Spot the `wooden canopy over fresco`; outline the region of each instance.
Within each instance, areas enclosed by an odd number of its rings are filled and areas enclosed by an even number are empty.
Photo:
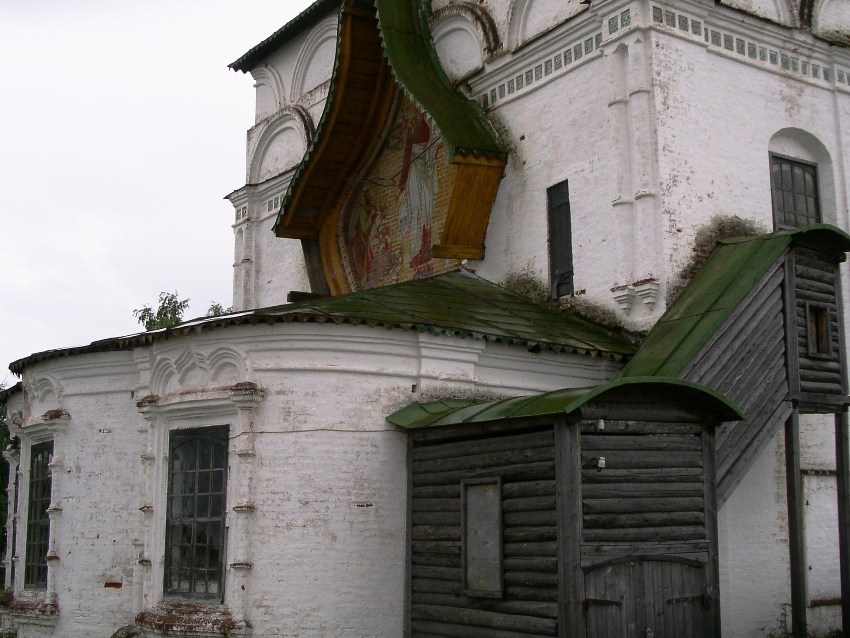
[[[420,267],[423,260],[483,259],[485,233],[507,156],[485,114],[477,105],[458,94],[439,65],[427,28],[427,16],[415,0],[389,3],[360,0],[344,0],[341,10],[337,56],[327,104],[313,142],[294,176],[275,225],[276,236],[301,239],[314,292],[338,294],[447,270],[453,265],[447,262],[434,269]],[[343,246],[353,242],[342,234],[353,225],[346,220],[363,194],[363,185],[374,183],[374,170],[392,144],[397,121],[412,105],[431,126],[426,151],[436,146],[432,160],[440,179],[416,185],[420,191],[428,190],[436,208],[432,240],[430,218],[425,233],[420,222],[416,240],[429,244],[417,254],[419,268],[393,270],[395,280],[378,280],[360,272],[352,275]],[[407,152],[397,174],[405,174],[424,151],[419,146],[414,154]],[[402,228],[395,233],[402,234],[410,230]]]

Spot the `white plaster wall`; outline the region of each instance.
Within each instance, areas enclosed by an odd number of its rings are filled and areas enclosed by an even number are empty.
[[[49,564],[57,582],[56,593],[61,612],[53,634],[34,628],[25,629],[20,635],[76,637],[100,635],[109,636],[116,628],[133,622],[133,568],[136,562],[131,541],[137,532],[140,519],[137,474],[129,468],[138,467],[139,451],[138,417],[133,396],[138,376],[129,351],[67,358],[35,366],[24,376],[25,387],[47,375],[55,385],[57,397],[50,409],[64,408],[71,416],[66,429],[57,435],[56,452],[61,452],[63,463],[53,481],[59,496],[52,501],[63,509],[55,519],[55,548],[60,559]],[[23,585],[23,567],[26,527],[19,522],[17,544],[19,558],[16,578],[16,593]],[[19,504],[29,496],[24,477],[19,493]],[[39,412],[29,415],[20,436],[25,439],[27,423],[39,414],[44,405],[36,405]],[[105,583],[118,583],[120,588],[106,587]]]
[[[502,91],[509,80],[598,35],[591,54],[535,81],[534,88],[502,96],[488,109],[512,150],[487,231],[485,261],[470,264],[483,276],[499,282],[509,274],[524,273],[548,282],[548,262],[545,189],[563,178],[570,181],[576,287],[591,301],[615,310],[629,327],[648,329],[663,311],[667,283],[689,260],[695,232],[717,215],[736,215],[772,228],[767,151],[772,137],[781,129],[803,129],[822,142],[832,161],[834,180],[823,202],[835,202],[824,213],[825,220],[847,228],[847,175],[844,149],[850,148],[846,120],[850,110],[847,80],[834,89],[836,70],[850,71],[850,56],[798,31],[789,31],[756,16],[768,11],[781,17],[785,0],[738,0],[734,9],[696,1],[676,3],[673,26],[653,21],[653,8],[668,7],[647,2],[593,2],[589,9],[556,26],[564,7],[550,0],[489,0],[480,6],[489,12],[506,48],[463,84],[476,100],[498,87]],[[708,43],[702,35],[705,28],[780,53],[831,69],[832,81],[803,80],[799,74]],[[319,41],[324,22],[309,33],[295,38],[267,61],[283,77],[292,77],[308,40]],[[513,51],[510,30],[515,36],[542,15],[552,23],[544,35]],[[258,256],[273,252],[269,272],[301,246],[280,246],[271,238],[257,245]],[[649,279],[656,288],[632,296],[628,305],[614,297],[618,290]],[[440,51],[455,75],[470,70],[452,57],[452,51]],[[435,25],[439,48],[451,45],[445,22]],[[698,20],[700,33],[683,32],[677,19]],[[609,22],[629,9],[630,21],[611,32]],[[318,122],[320,100],[308,107]],[[453,3],[436,0],[431,9],[443,9]],[[257,285],[271,277],[257,272]],[[471,35],[457,41],[470,47]],[[304,260],[292,259],[290,264],[297,269]],[[830,187],[828,176],[822,175],[822,186]]]
[[[490,395],[499,382],[492,377],[501,373],[493,362],[512,356],[516,370],[511,393],[562,387],[575,375],[595,383],[611,374],[612,364],[571,355],[531,354],[522,349],[481,342],[377,328],[337,327],[295,324],[228,330],[228,343],[242,351],[255,380],[267,393],[257,413],[254,500],[257,510],[250,530],[253,540],[253,567],[248,585],[248,614],[256,635],[345,636],[392,636],[401,635],[406,577],[406,435],[386,422],[384,416],[420,397]],[[194,351],[203,352],[217,343],[214,335],[200,335],[190,340]],[[152,360],[166,354],[175,359],[181,341],[153,348]],[[575,373],[565,363],[578,362],[582,369]],[[550,374],[541,375],[537,363]],[[178,385],[172,392],[187,391]]]
[[[252,622],[254,636],[401,636],[406,588],[407,434],[386,422],[385,416],[413,401],[445,397],[510,396],[570,386],[596,385],[610,377],[618,364],[576,354],[530,353],[526,349],[476,340],[378,328],[294,323],[230,328],[170,339],[133,351],[68,357],[35,365],[24,377],[28,393],[39,395],[34,412],[61,407],[71,414],[67,430],[57,435],[65,463],[57,483],[63,509],[54,533],[60,560],[53,564],[60,615],[56,629],[21,625],[21,636],[79,638],[110,634],[162,598],[165,448],[169,428],[231,423],[228,507],[248,501],[256,508],[243,528],[238,513],[229,513],[228,561],[246,560],[254,566],[246,572],[227,568],[225,602],[236,617]],[[255,438],[253,459],[239,455],[246,426],[227,399],[227,387],[242,380],[254,383],[265,391],[249,419]],[[152,393],[160,396],[158,407],[137,409],[137,400]],[[151,567],[140,567],[139,555],[150,558]],[[121,582],[121,589],[104,588],[104,582]],[[150,506],[153,512],[141,514],[140,505]]]
[[[808,626],[810,633],[824,635],[841,626],[840,605],[833,603],[841,597],[837,505],[838,501],[835,457],[835,438],[834,417],[830,415],[805,415],[801,420],[801,467],[804,472],[802,479],[804,506],[804,526],[807,575],[807,602],[817,605],[808,609]]]
[[[246,156],[246,186],[228,196],[237,211],[247,205],[248,219],[237,219],[234,228],[235,248],[233,286],[233,307],[238,310],[286,303],[286,293],[293,290],[310,291],[300,242],[275,237],[271,230],[280,207],[279,203],[272,211],[267,208],[268,200],[285,193],[293,172],[306,152],[324,109],[336,51],[337,11],[333,11],[311,28],[293,37],[252,71],[255,80],[256,102],[255,125],[248,130]]]
[[[547,220],[546,189],[559,181],[569,180],[577,290],[597,291],[613,285],[612,262],[601,258],[615,250],[610,231],[612,223],[610,205],[615,196],[610,168],[614,162],[608,135],[607,106],[607,90],[593,90],[594,86],[605,88],[605,61],[597,56],[570,73],[491,112],[503,127],[512,150],[491,216],[486,238],[486,259],[474,265],[478,274],[490,280],[501,281],[509,274],[524,273],[548,283]]]
[[[768,152],[771,137],[783,128],[798,128],[810,133],[825,146],[833,161],[835,180],[835,209],[822,211],[825,221],[847,228],[846,173],[838,168],[844,165],[848,139],[839,122],[846,116],[849,100],[845,91],[834,92],[828,88],[751,66],[676,38],[658,35],[654,49],[655,55],[656,108],[658,113],[658,142],[665,231],[664,242],[672,274],[686,261],[695,230],[716,215],[735,215],[756,221],[767,229],[772,229]]]
[[[489,61],[484,72],[468,80],[476,99],[487,97],[488,109],[510,145],[511,155],[487,231],[485,261],[474,265],[481,276],[499,281],[508,273],[525,272],[547,282],[545,188],[563,179],[569,179],[576,288],[596,303],[613,308],[630,327],[648,329],[663,310],[666,285],[690,259],[695,232],[717,215],[736,215],[772,230],[768,153],[771,142],[784,146],[799,129],[820,143],[831,162],[819,162],[824,221],[847,228],[847,190],[846,151],[850,145],[845,123],[850,107],[850,56],[798,31],[791,32],[724,7],[708,9],[705,4],[680,2],[671,13],[673,26],[667,25],[667,8],[653,3],[600,3],[516,52]],[[534,86],[514,91],[513,78],[543,65],[597,33],[602,47],[594,43],[592,54],[535,79]],[[648,280],[656,282],[655,305],[641,305],[642,295],[633,296],[631,306],[618,306],[614,290]],[[828,69],[831,78],[802,76],[803,63]],[[759,48],[777,53],[777,64],[759,60]],[[721,46],[705,43],[705,29],[721,35]],[[630,11],[628,24],[615,20],[626,10]],[[654,21],[653,10],[661,7],[662,23]],[[726,36],[732,36],[732,52],[724,48]]]
[[[721,609],[721,619],[724,638],[766,638],[782,634],[787,612],[787,626],[790,630],[790,614],[782,605],[790,605],[790,573],[788,565],[788,527],[785,497],[784,433],[781,429],[760,455],[756,458],[740,484],[720,510],[718,517]]]
[[[784,430],[780,429],[768,446],[755,461],[719,513],[721,610],[724,636],[728,638],[759,638],[780,635],[785,622],[790,629],[790,580],[785,465]],[[801,415],[800,424],[801,460],[803,493],[807,604],[839,599],[840,591],[836,478],[828,473],[835,470],[834,437],[834,420],[832,415]],[[813,635],[826,635],[840,627],[840,605],[817,604],[807,609],[808,630]],[[812,475],[806,470],[817,470],[820,475]]]

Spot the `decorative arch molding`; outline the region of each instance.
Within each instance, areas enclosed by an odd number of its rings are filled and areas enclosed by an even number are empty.
[[[455,80],[482,66],[484,61],[500,49],[502,45],[495,22],[485,8],[469,2],[461,2],[446,6],[434,12],[429,21],[436,51],[448,75]],[[465,67],[459,67],[452,58],[450,51],[459,51],[465,56],[472,48],[477,49],[478,59],[474,58],[471,64],[467,61]]]
[[[563,2],[553,3],[546,0],[514,0],[508,13],[508,48],[513,50],[535,36],[547,31],[568,19],[588,9],[590,3],[584,3],[580,0],[564,0]]]
[[[451,174],[449,190],[441,194],[448,210],[436,241],[430,247],[431,259],[483,259],[483,242],[491,210],[508,155],[482,108],[458,93],[440,65],[432,41],[427,14],[412,0],[344,0],[340,14],[339,40],[328,100],[315,138],[294,175],[274,228],[278,237],[301,239],[313,292],[340,294],[354,289],[340,266],[339,247],[334,229],[347,201],[359,191],[358,182],[372,159],[380,152],[400,91],[433,121]]]
[[[290,102],[296,102],[300,97],[320,84],[320,82],[312,86],[305,86],[310,77],[310,70],[318,60],[319,55],[323,46],[330,42],[332,46],[336,43],[338,24],[336,16],[331,16],[311,30],[299,53],[294,69],[290,98]]]
[[[248,355],[235,347],[223,347],[214,349],[208,353],[190,345],[167,356],[158,357],[152,369],[150,384],[150,394],[163,397],[181,392],[219,387],[231,386],[237,383],[253,382],[254,374]]]
[[[768,145],[769,153],[776,154],[817,165],[817,171],[821,214],[821,218],[823,222],[835,225],[839,224],[837,204],[836,185],[833,160],[826,146],[816,137],[807,131],[793,127],[787,127],[776,132],[771,138]]]
[[[61,409],[62,406],[63,394],[60,384],[50,375],[43,375],[29,380],[25,380],[23,385],[27,396],[29,400],[29,411],[31,415],[40,415],[45,412],[51,410]]]
[[[845,0],[802,0],[813,5],[811,19],[812,30],[819,36],[831,41],[850,46],[850,4]]]
[[[257,109],[256,116],[258,121],[278,111],[285,104],[285,86],[282,78],[277,69],[272,66],[264,64],[251,70],[251,74],[254,80],[257,91]]]
[[[799,26],[798,18],[799,8],[796,4],[796,0],[720,0],[721,4],[749,13],[773,22],[787,26]]]
[[[249,183],[259,183],[297,164],[302,158],[315,134],[315,127],[312,117],[307,109],[299,105],[290,105],[282,108],[276,117],[267,122],[257,141],[251,160],[249,175]],[[276,148],[283,140],[281,136],[289,137],[290,147]],[[292,136],[296,136],[302,148],[291,148]],[[276,162],[272,153],[276,150],[282,153]]]

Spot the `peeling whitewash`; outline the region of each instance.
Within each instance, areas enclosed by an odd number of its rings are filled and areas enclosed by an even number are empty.
[[[225,344],[218,333],[179,338],[129,352],[83,355],[35,365],[24,374],[25,391],[9,402],[9,414],[21,414],[12,432],[22,439],[20,458],[28,460],[33,431],[42,428],[45,413],[60,410],[66,415],[56,433],[54,499],[61,511],[55,515],[55,554],[47,591],[31,592],[33,602],[57,604],[59,616],[16,614],[20,635],[76,637],[107,636],[162,600],[167,432],[179,428],[213,425],[230,425],[227,562],[225,603],[235,619],[250,622],[255,636],[401,636],[406,573],[407,436],[383,417],[412,401],[438,396],[508,396],[572,386],[596,385],[614,374],[615,364],[583,355],[532,354],[523,349],[474,340],[368,327],[279,324],[272,327],[229,328]],[[257,393],[235,390],[241,382],[263,389]],[[22,570],[17,569],[14,590],[23,593]],[[20,515],[27,501],[24,489],[18,497]],[[24,530],[18,526],[17,547],[24,542]]]
[[[230,426],[228,501],[229,524],[225,602],[236,626],[231,636],[403,636],[406,600],[407,440],[384,417],[414,400],[458,396],[505,396],[600,383],[614,375],[616,365],[576,355],[532,354],[523,349],[460,338],[348,326],[278,324],[221,330],[171,339],[137,350],[65,357],[31,366],[7,407],[22,450],[8,455],[23,481],[31,444],[51,434],[56,443],[49,582],[44,592],[24,592],[18,553],[11,554],[6,584],[32,606],[2,620],[16,623],[19,638],[107,636],[162,600],[166,436],[171,429],[220,424]],[[795,27],[794,3],[784,0],[591,0],[482,0],[476,3],[434,0],[432,26],[437,49],[449,74],[469,96],[485,106],[512,151],[487,230],[485,259],[467,265],[494,282],[518,273],[548,282],[546,187],[569,179],[576,287],[582,297],[614,311],[627,328],[648,329],[664,310],[666,290],[690,259],[696,232],[717,216],[736,216],[772,228],[768,151],[818,163],[825,221],[848,229],[850,52],[832,42],[850,33],[850,14],[839,0],[816,2],[813,34]],[[227,196],[235,207],[234,309],[281,305],[289,291],[309,291],[300,241],[274,238],[271,229],[294,170],[311,141],[326,101],[335,50],[336,16],[334,12],[288,42],[251,73],[256,81],[256,120],[247,137],[246,185]],[[781,431],[756,460],[719,513],[721,608],[724,637],[778,637],[789,623],[788,534],[783,436]],[[834,459],[831,419],[803,417],[802,453],[809,595],[811,631],[824,633],[839,626]],[[26,489],[17,494],[16,548],[24,543]]]

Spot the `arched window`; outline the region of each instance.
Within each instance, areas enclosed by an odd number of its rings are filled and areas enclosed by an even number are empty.
[[[825,146],[810,133],[797,128],[786,128],[777,132],[769,141],[770,181],[774,228],[797,228],[819,222],[836,223],[836,208],[835,185],[831,157]]]
[[[771,170],[771,189],[774,224],[775,228],[801,228],[821,221],[818,186],[817,165],[805,163],[775,154],[770,155]]]

